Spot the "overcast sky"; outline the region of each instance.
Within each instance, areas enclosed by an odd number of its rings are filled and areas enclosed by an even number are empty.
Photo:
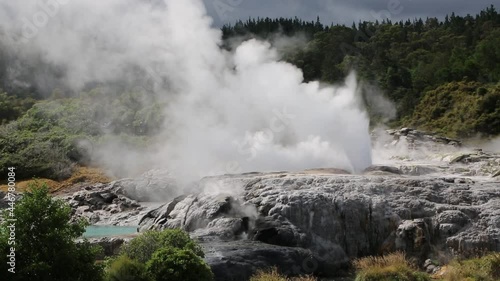
[[[500,9],[499,0],[203,0],[209,13],[214,20],[215,25],[220,26],[225,23],[233,23],[239,19],[245,20],[251,17],[298,17],[307,20],[315,20],[318,15],[324,24],[337,23],[351,25],[353,21],[357,22],[361,20],[373,21],[377,19],[388,18],[396,20],[419,17],[434,17],[443,18],[447,14],[454,12],[458,15],[474,14],[496,2],[496,8]]]

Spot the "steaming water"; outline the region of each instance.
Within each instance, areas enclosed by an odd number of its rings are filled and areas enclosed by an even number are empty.
[[[0,23],[7,34],[13,34],[4,43],[7,50],[23,61],[35,65],[41,63],[58,70],[57,75],[49,71],[37,73],[38,86],[50,89],[60,85],[77,92],[90,83],[133,83],[135,88],[149,93],[167,101],[165,126],[149,152],[138,152],[117,143],[109,143],[95,150],[95,159],[100,164],[127,175],[154,168],[166,169],[178,178],[194,179],[210,174],[239,173],[249,171],[298,170],[307,168],[334,167],[359,172],[371,164],[370,138],[368,132],[369,120],[360,100],[355,74],[348,76],[344,85],[324,86],[316,82],[304,83],[302,72],[293,65],[281,61],[280,54],[267,43],[254,40],[244,42],[231,52],[221,51],[221,31],[213,27],[201,0],[167,0],[161,1],[115,0],[101,1],[97,0],[49,1],[47,5],[26,1],[1,0]],[[13,69],[11,77],[23,82]]]

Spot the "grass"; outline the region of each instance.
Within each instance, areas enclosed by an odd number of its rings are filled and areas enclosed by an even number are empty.
[[[355,281],[426,281],[431,279],[427,274],[417,271],[416,267],[407,260],[403,253],[399,252],[388,254],[388,255],[376,257],[374,256],[366,257],[355,260],[353,264],[356,269],[356,277]]]
[[[269,270],[260,270],[255,273],[250,279],[250,281],[316,281],[317,279],[313,277],[308,276],[296,277],[289,278],[283,275],[278,272],[277,268],[273,268]]]
[[[500,253],[494,253],[481,257],[464,260],[453,260],[447,267],[442,275],[443,281],[496,281],[500,280]]]
[[[72,175],[68,179],[61,181],[57,181],[49,179],[43,178],[28,180],[22,180],[16,182],[16,191],[20,192],[24,192],[29,186],[35,182],[42,182],[46,183],[52,193],[53,192],[63,191],[69,188],[78,183],[84,182],[92,184],[99,183],[108,183],[113,180],[105,174],[102,170],[96,168],[88,167],[77,167]],[[8,186],[4,184],[0,186],[0,191],[7,191]]]

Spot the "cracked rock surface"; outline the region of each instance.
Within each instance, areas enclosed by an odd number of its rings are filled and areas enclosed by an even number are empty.
[[[187,188],[182,188],[166,173],[156,170],[134,179],[123,179],[107,184],[92,185],[61,197],[72,206],[74,219],[87,218],[92,224],[138,226],[142,232],[149,229],[183,228],[205,248],[206,260],[213,270],[218,280],[244,280],[258,269],[276,266],[286,273],[293,275],[313,273],[324,276],[340,276],[353,258],[402,250],[415,258],[430,272],[436,270],[436,266],[427,262],[441,255],[472,254],[478,251],[500,251],[500,156],[496,153],[462,149],[458,141],[429,135],[410,129],[389,132],[391,148],[398,148],[396,155],[383,164],[370,167],[360,174],[352,175],[345,171],[332,168],[314,169],[296,172],[252,173],[204,178]],[[109,253],[115,253],[123,241],[109,238],[102,238],[95,241],[106,246]],[[418,146],[431,140],[436,145],[422,154]],[[5,198],[0,201],[0,206],[5,203]]]

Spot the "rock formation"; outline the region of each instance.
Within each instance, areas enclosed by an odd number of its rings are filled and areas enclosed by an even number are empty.
[[[342,276],[353,258],[402,250],[419,261],[429,272],[437,269],[428,260],[444,255],[465,255],[479,251],[500,251],[500,179],[494,175],[500,170],[500,155],[479,150],[458,150],[458,141],[426,135],[409,129],[390,133],[397,138],[391,146],[403,143],[401,137],[414,138],[411,143],[405,142],[411,150],[418,149],[417,143],[424,140],[451,148],[447,150],[434,145],[435,151],[426,163],[408,156],[397,158],[389,165],[378,165],[368,168],[363,174],[353,175],[339,169],[315,169],[297,172],[253,173],[204,178],[186,190],[178,187],[168,175],[159,171],[152,171],[139,178],[119,180],[109,184],[88,186],[82,190],[62,197],[74,208],[74,219],[86,217],[94,224],[139,226],[140,230],[174,228],[183,228],[200,242],[206,253],[206,260],[212,268],[218,280],[243,280],[258,269],[274,266],[291,275],[313,273],[325,276]],[[108,253],[115,253],[124,240],[103,238],[93,241],[105,245]]]

